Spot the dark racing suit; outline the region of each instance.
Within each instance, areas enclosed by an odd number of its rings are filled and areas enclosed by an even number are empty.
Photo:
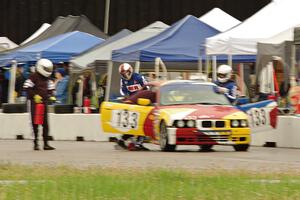
[[[120,91],[121,95],[126,96],[130,98],[129,96],[136,94],[139,90],[148,89],[144,87],[147,83],[147,82],[143,76],[137,73],[133,73],[130,80],[127,80],[123,78],[121,78],[120,85]],[[142,145],[145,139],[145,137],[143,136],[138,136],[137,138],[136,145],[135,143],[136,148],[146,148]],[[128,139],[133,137],[133,135],[124,134],[123,136],[122,134],[122,140],[119,141],[124,148],[124,141],[128,140]]]
[[[37,144],[38,140],[38,125],[34,123],[35,110],[36,104],[34,100],[34,96],[39,94],[42,98],[42,103],[43,103],[45,107],[43,125],[43,140],[45,145],[48,145],[48,141],[49,137],[48,134],[49,130],[48,121],[48,117],[47,106],[49,97],[51,96],[55,88],[54,84],[51,79],[48,78],[43,76],[37,72],[35,72],[26,80],[23,87],[27,92],[28,99],[30,100],[31,112],[31,120],[34,136],[34,143]]]

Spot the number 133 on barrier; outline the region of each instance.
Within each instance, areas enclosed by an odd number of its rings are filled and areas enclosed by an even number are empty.
[[[261,127],[266,126],[270,124],[269,119],[269,112],[267,108],[251,108],[251,109],[247,111],[248,117],[249,115],[250,125],[252,127]]]

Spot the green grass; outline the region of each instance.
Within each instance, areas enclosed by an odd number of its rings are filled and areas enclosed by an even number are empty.
[[[261,173],[257,175],[252,172],[234,171],[194,171],[151,169],[153,170],[123,169],[109,169],[95,168],[79,169],[67,167],[18,166],[20,165],[1,164],[0,167],[0,199],[29,199],[48,200],[63,199],[69,200],[78,199],[90,199],[109,200],[113,199],[124,200],[174,200],[181,200],[185,199],[192,200],[214,200],[218,199],[225,200],[249,200],[253,199],[258,200],[271,200],[300,199],[300,174],[295,172],[275,173]]]

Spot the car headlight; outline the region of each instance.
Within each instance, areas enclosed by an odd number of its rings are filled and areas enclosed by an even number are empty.
[[[185,126],[185,122],[182,120],[178,120],[176,124],[176,126],[181,128]]]
[[[192,128],[190,127],[195,127],[195,121],[193,120],[188,120],[186,124],[188,128],[189,127]]]
[[[241,120],[240,123],[241,127],[247,127],[248,125],[248,124],[247,120]]]
[[[231,126],[234,127],[238,127],[239,125],[239,121],[237,120],[232,120],[231,122]]]

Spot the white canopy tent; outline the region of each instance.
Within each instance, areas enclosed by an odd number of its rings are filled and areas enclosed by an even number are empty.
[[[262,40],[257,43],[257,58],[256,65],[257,77],[257,81],[259,81],[260,91],[262,93],[274,93],[274,82],[275,82],[273,74],[273,70],[277,71],[276,70],[273,65],[273,60],[277,60],[282,63],[284,72],[284,77],[285,87],[287,87],[289,80],[289,76],[294,74],[294,69],[292,68],[293,64],[293,58],[292,54],[293,50],[294,30],[294,26],[284,31],[269,38]]]
[[[217,35],[206,40],[206,53],[209,55],[218,55],[222,54],[231,55],[256,55],[257,51],[257,42],[265,38],[268,38],[285,30],[292,27],[296,26],[300,21],[300,12],[299,14],[300,0],[275,0],[270,3],[252,16],[239,25],[232,29],[226,32]]]
[[[200,17],[199,16],[199,20],[207,24],[221,32],[224,32],[236,26],[242,22],[233,17],[219,8],[214,8],[208,12]]]
[[[294,39],[294,27],[291,27],[286,30],[279,33],[269,38],[263,39],[257,42],[260,42],[258,43],[273,44],[277,44],[281,43],[285,41],[293,41]]]
[[[161,32],[167,28],[170,27],[162,22],[158,21],[157,21],[127,36],[108,44],[109,45],[101,46],[98,48],[81,56],[79,56],[71,60],[71,63],[75,66],[80,68],[84,68],[90,64],[98,60],[99,61],[107,61],[111,60],[112,51],[116,49],[119,49],[130,45],[144,40],[154,36]]]
[[[10,49],[12,49],[17,47],[19,46],[12,41],[6,37],[0,37],[0,51],[4,51]]]
[[[47,23],[43,23],[41,27],[37,30],[29,37],[20,44],[21,45],[23,45],[34,39],[40,35],[42,33],[51,26],[51,25]]]
[[[168,25],[163,23],[164,22],[157,21],[131,34],[120,39],[103,46],[96,47],[95,49],[80,56],[76,57],[70,61],[72,67],[71,71],[75,72],[84,70],[92,67],[93,69],[96,65],[96,68],[99,72],[99,74],[103,74],[108,73],[108,81],[106,89],[106,98],[108,98],[109,94],[112,90],[119,92],[119,86],[120,80],[119,76],[113,76],[112,74],[118,73],[118,67],[113,67],[112,58],[112,51],[116,49],[122,48],[127,46],[144,40],[154,36],[158,34],[169,27]]]

